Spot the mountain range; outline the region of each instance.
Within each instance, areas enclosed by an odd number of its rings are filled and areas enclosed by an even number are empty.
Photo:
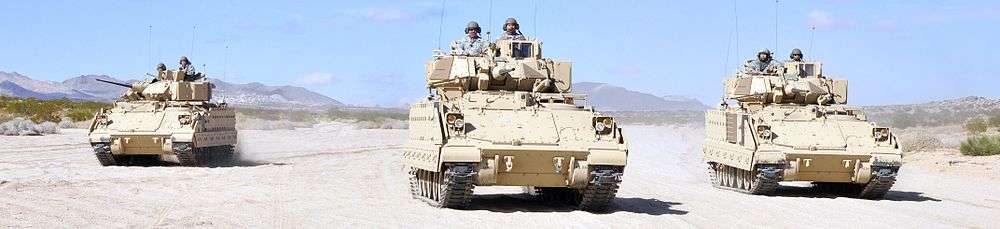
[[[131,83],[137,80],[122,80],[104,75],[82,75],[59,82],[36,80],[16,72],[0,72],[0,95],[18,97],[32,97],[40,99],[56,99],[67,98],[76,100],[99,101],[108,102],[116,100],[127,89],[120,86],[98,82],[97,79],[126,83]],[[236,106],[258,108],[285,108],[300,109],[336,107],[346,106],[337,100],[301,87],[289,86],[270,86],[258,83],[235,84],[214,79],[210,79],[215,86],[213,93],[214,100],[223,101]],[[695,99],[674,95],[660,96],[629,90],[625,88],[603,83],[583,82],[574,84],[574,92],[586,94],[589,104],[603,111],[700,111],[709,108]]]
[[[104,75],[82,75],[59,82],[36,80],[16,72],[6,72],[0,71],[0,95],[18,97],[31,97],[41,99],[58,99],[65,98],[77,100],[100,101],[107,102],[114,101],[127,89],[123,87],[99,82],[95,79],[100,79],[125,83],[131,83],[137,80],[122,80]],[[210,79],[216,87],[213,93],[213,100],[226,102],[233,105],[243,107],[294,108],[320,108],[345,106],[341,102],[321,94],[313,92],[301,87],[289,86],[268,86],[258,83],[236,84]]]
[[[692,98],[682,96],[672,95],[659,96],[641,92],[629,90],[623,87],[603,83],[589,82],[580,82],[572,85],[574,93],[581,93],[587,95],[587,101],[598,110],[603,111],[703,111],[710,108],[697,100]]]

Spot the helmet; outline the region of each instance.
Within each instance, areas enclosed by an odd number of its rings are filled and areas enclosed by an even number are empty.
[[[762,50],[758,51],[758,54],[766,54],[770,55],[772,54],[770,50],[766,49],[760,49]]]
[[[476,21],[470,21],[467,25],[465,29],[465,31],[467,34],[470,29],[474,29],[481,30],[480,26],[479,25]]]
[[[181,61],[185,62],[189,64],[191,63],[186,56],[181,56],[179,61]]]
[[[796,59],[795,57],[797,54],[801,58],[803,55],[800,49],[796,48],[792,50],[789,56],[790,59]]]
[[[513,24],[515,27],[515,29],[519,29],[519,24],[516,20],[515,18],[507,18],[504,24],[505,29],[507,24]]]
[[[159,63],[156,68],[159,71],[166,70],[166,65],[163,63]]]

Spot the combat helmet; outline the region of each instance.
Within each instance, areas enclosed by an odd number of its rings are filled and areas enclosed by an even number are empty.
[[[467,25],[464,31],[466,34],[471,29],[475,29],[481,31],[481,27],[479,25],[476,21],[470,21]]]

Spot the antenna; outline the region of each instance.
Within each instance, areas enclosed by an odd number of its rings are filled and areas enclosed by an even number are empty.
[[[488,26],[487,24],[488,29],[486,33],[487,37],[487,42],[491,41],[492,40],[491,33],[492,35],[493,21],[493,0],[490,0],[489,7],[489,11]]]
[[[735,25],[735,30],[734,28],[735,34],[735,45],[737,54],[740,50],[739,46],[740,42],[739,35],[739,18],[738,14],[737,1],[733,0],[734,17]]]
[[[777,51],[779,47],[778,46],[778,36],[779,32],[778,27],[778,15],[779,9],[778,4],[779,6],[779,0],[775,0],[775,6],[774,4],[775,14],[775,39],[775,43],[774,47],[775,51]]]
[[[538,7],[537,0],[533,0],[533,12],[533,35],[536,37],[538,37],[537,28],[538,23],[537,22],[537,11]]]
[[[813,51],[813,46],[815,31],[816,27],[815,26],[811,26],[810,29],[810,43],[809,47],[808,52],[812,53]],[[810,55],[812,55],[811,53]]]
[[[223,74],[223,80],[221,81],[225,82],[227,78],[228,70],[228,61],[229,53],[228,48],[229,50],[229,46],[228,43],[225,47],[224,55]],[[221,94],[222,90],[219,91],[220,96],[222,99],[221,103],[225,103],[226,97]],[[228,38],[226,42],[227,44],[228,42]]]
[[[196,31],[196,25],[194,26],[192,26],[192,32],[191,45],[190,52],[189,52],[188,56],[193,56],[194,52],[195,37]]]
[[[151,62],[152,62],[151,58],[152,54],[151,47],[152,31],[152,27],[150,24],[148,27],[147,54],[147,69],[146,67],[147,70],[149,66],[152,66]]]
[[[441,11],[439,25],[439,35],[437,41],[437,49],[440,50],[441,48],[441,43],[443,32],[443,22],[445,15],[445,8],[446,0],[442,0],[441,7]]]

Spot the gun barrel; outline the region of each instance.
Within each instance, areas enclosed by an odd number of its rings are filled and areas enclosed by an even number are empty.
[[[94,79],[100,82],[102,82],[117,85],[119,86],[131,88],[132,86],[132,85],[121,83],[106,80],[98,79]]]

